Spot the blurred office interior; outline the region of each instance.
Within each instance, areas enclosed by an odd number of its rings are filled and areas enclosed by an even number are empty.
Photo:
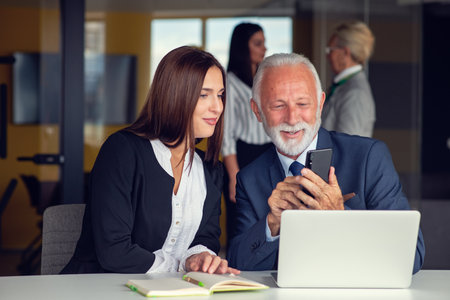
[[[450,154],[449,96],[450,42],[450,1],[416,0],[168,0],[161,1],[144,0],[0,0],[0,202],[0,275],[39,274],[39,252],[42,212],[49,205],[84,202],[88,176],[100,147],[108,135],[132,122],[144,103],[154,70],[162,56],[171,49],[185,44],[200,47],[216,55],[226,68],[229,40],[233,27],[241,21],[259,22],[265,30],[268,54],[293,51],[307,55],[316,66],[324,88],[330,85],[332,75],[324,53],[333,25],[345,20],[356,19],[367,22],[376,36],[375,51],[366,69],[375,99],[377,114],[374,137],[385,142],[389,148],[411,206],[422,213],[422,226],[427,248],[424,268],[450,269]],[[226,220],[222,217],[222,229]]]

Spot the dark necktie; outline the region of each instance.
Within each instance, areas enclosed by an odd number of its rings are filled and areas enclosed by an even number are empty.
[[[296,176],[301,175],[301,171],[304,167],[304,165],[296,161],[295,161],[290,165],[289,169],[294,176]]]
[[[351,78],[360,72],[362,70],[358,71],[345,77],[339,81],[337,82],[333,82],[331,86],[329,87],[328,92],[326,96],[326,100],[329,100],[337,87],[343,84]]]
[[[326,100],[329,100],[337,87],[341,84],[338,82],[339,83],[334,83],[329,87],[328,92],[326,96]]]

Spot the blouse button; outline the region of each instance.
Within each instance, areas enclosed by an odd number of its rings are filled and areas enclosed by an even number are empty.
[[[175,239],[171,239],[171,242],[174,243],[175,241]]]
[[[176,221],[176,225],[179,225],[180,223],[180,221]]]

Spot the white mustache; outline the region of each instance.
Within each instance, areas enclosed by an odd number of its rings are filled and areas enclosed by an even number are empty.
[[[302,130],[304,130],[311,127],[305,122],[300,122],[292,126],[285,123],[281,124],[277,126],[273,127],[273,129],[277,129],[275,130],[279,131],[296,132]]]

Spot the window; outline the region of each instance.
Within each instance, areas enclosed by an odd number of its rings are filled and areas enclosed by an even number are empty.
[[[157,66],[162,58],[171,50],[180,46],[186,45],[202,47],[202,23],[201,19],[158,19],[152,21],[151,28],[151,58],[150,63],[151,77],[152,79]]]
[[[171,50],[182,45],[190,45],[200,47],[213,54],[225,68],[227,68],[229,47],[232,31],[237,24],[244,22],[250,22],[259,24],[263,29],[265,34],[267,51],[266,56],[279,52],[292,52],[292,19],[289,17],[249,17],[247,18],[214,18],[202,19],[198,18],[192,19],[157,19],[152,21],[151,34],[151,77],[152,79],[157,66],[164,55]]]

